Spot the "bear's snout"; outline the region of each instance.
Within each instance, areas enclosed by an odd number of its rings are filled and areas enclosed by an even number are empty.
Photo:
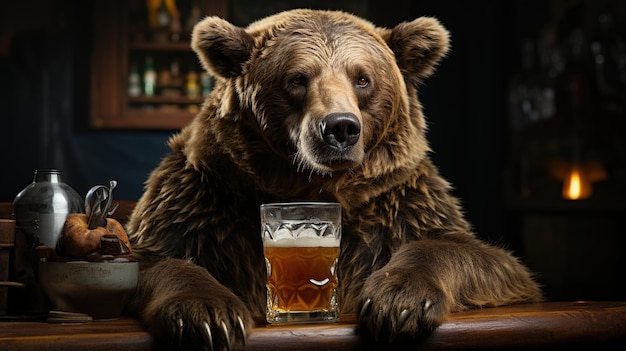
[[[326,143],[342,151],[357,143],[359,139],[361,130],[361,124],[356,116],[352,113],[331,113],[324,118],[320,123],[320,129],[322,136]]]

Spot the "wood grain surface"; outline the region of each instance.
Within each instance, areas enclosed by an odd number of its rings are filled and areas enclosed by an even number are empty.
[[[340,322],[331,324],[273,325],[262,325],[255,328],[248,342],[248,350],[381,350],[398,349],[409,350],[552,349],[566,349],[588,347],[593,350],[626,350],[626,302],[548,302],[544,303],[475,310],[456,313],[430,335],[422,340],[415,340],[394,346],[373,343],[370,339],[357,336],[354,315],[344,315]],[[74,324],[61,324],[42,322],[10,321],[0,321],[0,350],[150,350],[154,348],[153,340],[138,320],[124,317],[116,320]]]

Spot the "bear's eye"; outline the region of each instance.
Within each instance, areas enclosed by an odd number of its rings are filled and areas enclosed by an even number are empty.
[[[306,78],[301,74],[296,74],[291,78],[290,83],[297,86],[305,86],[306,84]]]
[[[359,77],[356,81],[356,87],[361,88],[367,87],[369,84],[369,80],[365,77]]]

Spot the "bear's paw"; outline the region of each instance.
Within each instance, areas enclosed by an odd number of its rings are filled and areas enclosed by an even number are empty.
[[[241,350],[245,348],[248,334],[254,326],[253,320],[244,304],[235,296],[231,294],[212,294],[206,291],[182,292],[171,296],[164,300],[158,301],[158,306],[152,309],[148,306],[144,319],[150,332],[166,350]]]
[[[449,309],[447,300],[444,293],[434,283],[431,277],[422,277],[417,272],[403,268],[387,269],[383,268],[370,276],[366,281],[361,294],[361,304],[358,317],[359,333],[364,337],[371,337],[377,342],[391,342],[418,338],[427,334],[439,326],[448,314]]]

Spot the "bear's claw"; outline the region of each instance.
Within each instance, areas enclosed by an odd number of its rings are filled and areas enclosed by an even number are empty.
[[[213,336],[210,325],[206,320],[202,324],[202,334],[205,341],[206,345],[210,351],[214,350]],[[231,350],[231,344],[229,332],[228,328],[225,322],[223,320],[219,323],[224,336],[226,350]],[[239,328],[238,328],[241,333],[242,338],[244,347],[247,345],[246,331],[243,320],[239,315],[237,318]],[[182,335],[183,323],[182,319],[178,319],[179,333],[179,345],[181,345],[182,339]]]
[[[178,345],[182,345],[183,337],[182,333],[183,335],[184,324],[183,319],[179,317],[176,321],[177,321],[178,330],[177,337],[177,343]]]
[[[237,318],[239,324],[239,328],[242,334],[244,348],[247,344],[247,336],[246,331],[243,320],[242,320],[241,316],[238,315]]]
[[[207,321],[203,321],[203,336],[208,347],[208,350],[212,351],[214,350],[213,346],[213,342],[211,329]]]
[[[359,319],[369,312],[369,310],[371,307],[371,299],[368,298],[363,304],[360,311],[359,315]]]
[[[375,341],[377,342],[381,341],[381,333],[383,329],[384,321],[384,317],[380,313],[377,318],[375,333]],[[405,309],[401,311],[401,312],[397,320],[396,328],[396,332],[400,331],[404,325],[408,318],[410,314],[409,310]],[[397,333],[391,333],[388,340],[390,342],[394,341],[398,335]]]
[[[400,332],[404,326],[410,315],[410,314],[409,310],[405,309],[403,309],[400,313],[398,318],[397,320],[396,329],[396,333],[392,333],[389,337],[389,342],[394,342],[398,336],[398,332]]]
[[[229,331],[228,333],[228,329],[224,321],[222,319],[221,324],[221,325],[225,338],[225,344],[228,351],[232,350],[231,349]]]
[[[402,310],[397,321],[397,329],[400,330],[404,325],[404,324],[408,318],[410,313],[409,312],[407,309],[403,309],[405,310]]]
[[[372,309],[374,304],[371,298],[366,298],[359,311],[358,318],[360,326],[364,326],[369,325],[373,334],[375,342],[380,342],[386,337],[388,342],[393,342],[398,337],[407,331],[402,331],[411,317],[412,313],[409,309],[402,309],[395,320],[395,325],[389,330],[384,329],[390,327],[385,324],[389,322],[382,309],[377,313],[373,312]],[[427,313],[425,312],[435,304],[430,300],[425,300],[422,304],[421,313]]]
[[[203,323],[203,336],[209,350],[213,351],[214,349],[213,335],[209,324],[206,320]],[[226,350],[230,351],[232,347],[230,337],[229,331],[225,321],[221,320],[220,323],[220,327],[222,332],[224,336]],[[243,320],[239,315],[236,317],[238,325],[238,329],[241,334],[242,339],[244,348],[247,344],[247,338],[246,331]]]
[[[377,342],[381,340],[381,331],[382,333],[384,319],[383,315],[379,313],[377,317],[375,328],[375,339],[373,339]]]

